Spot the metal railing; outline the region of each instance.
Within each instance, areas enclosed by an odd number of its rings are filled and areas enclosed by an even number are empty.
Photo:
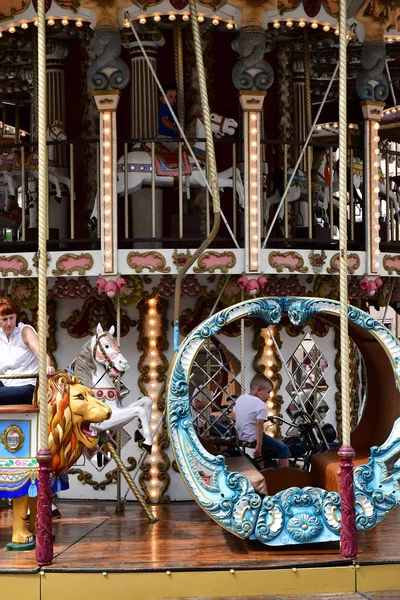
[[[197,248],[212,227],[209,192],[180,140],[176,140],[175,155],[160,151],[161,138],[123,140],[118,142],[117,186],[118,200],[118,247],[123,248],[148,247],[171,248]],[[98,232],[100,164],[99,139],[48,141],[50,178],[48,249],[95,249],[100,247]],[[267,243],[268,247],[336,247],[338,238],[338,192],[337,187],[338,155],[336,143],[312,141],[313,166],[296,174]],[[37,216],[38,166],[37,144],[31,143],[13,143],[2,147],[0,158],[0,243],[5,252],[12,242],[33,250],[37,248]],[[234,248],[244,246],[244,197],[243,164],[236,158],[242,155],[242,140],[226,137],[216,142],[219,185],[224,191],[221,197],[224,222],[214,243],[214,247]],[[264,239],[292,172],[296,147],[301,147],[303,143],[286,140],[262,140],[262,155],[265,159],[263,171],[263,193],[260,215]],[[382,244],[397,246],[400,242],[400,146],[392,144],[383,150],[379,158],[380,235]],[[363,148],[352,146],[348,148],[348,231],[350,247],[362,251],[365,237],[364,230],[368,215],[365,209]],[[207,155],[200,150],[196,154],[203,170],[207,174]],[[57,166],[51,156],[66,156],[65,165]],[[200,145],[204,140],[191,138],[191,143]],[[61,153],[55,152],[58,145],[66,149]]]

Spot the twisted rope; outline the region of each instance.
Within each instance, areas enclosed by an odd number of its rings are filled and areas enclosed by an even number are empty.
[[[177,87],[177,109],[179,122],[184,128],[185,118],[184,82],[183,61],[183,51],[182,28],[182,24],[180,20],[176,20],[173,25],[174,52],[175,68],[175,72]]]
[[[349,383],[350,379],[349,364],[348,313],[348,275],[347,252],[347,42],[346,35],[347,31],[346,10],[342,10],[344,4],[342,0],[340,9],[339,22],[339,149],[339,233],[340,268],[339,277],[340,299],[340,339],[341,361],[341,387],[342,409],[342,436],[343,446],[350,446],[350,402]]]
[[[306,116],[307,132],[309,133],[312,127],[312,117],[311,94],[310,69],[309,37],[307,26],[304,29],[304,47],[303,45],[304,53],[304,69],[305,91]],[[312,147],[308,146],[306,155],[307,185],[308,218],[308,224],[309,238],[311,239],[313,234],[312,229],[313,217],[312,194],[312,183],[311,179],[312,173],[313,151]]]
[[[46,69],[46,35],[45,0],[38,0],[38,27],[37,31],[38,81],[37,97],[38,115],[37,129],[38,139],[38,154],[41,166],[38,172],[38,182],[39,186],[38,193],[38,326],[39,348],[39,383],[38,392],[40,407],[40,444],[42,449],[48,449],[47,385],[47,283],[46,279],[47,271],[47,243],[48,221],[48,156],[46,139],[47,117],[47,92]]]
[[[196,57],[196,62],[198,73],[199,85],[202,109],[203,113],[203,122],[205,130],[206,142],[206,153],[209,158],[210,179],[214,213],[220,213],[220,201],[214,144],[211,123],[206,79],[198,20],[196,4],[195,0],[189,0],[190,13],[194,46]]]

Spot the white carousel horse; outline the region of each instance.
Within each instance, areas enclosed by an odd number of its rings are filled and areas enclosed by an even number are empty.
[[[312,171],[313,205],[313,215],[319,215],[326,225],[328,223],[329,189],[326,179],[326,169],[328,162],[328,154],[323,150],[314,152],[314,159]],[[300,226],[308,227],[308,208],[302,205],[308,202],[307,191],[307,177],[302,171],[298,169],[287,194],[288,203],[298,201],[300,202],[298,217],[301,221]],[[266,199],[265,207],[266,211],[265,214],[268,216],[271,207],[280,203],[282,195],[277,188],[274,194]],[[279,219],[283,220],[285,207],[283,203],[279,213]],[[294,169],[289,167],[287,179],[289,181]]]
[[[95,334],[84,344],[74,362],[74,373],[85,386],[91,388],[94,397],[105,402],[112,410],[112,414],[106,423],[95,423],[90,426],[94,435],[104,431],[116,431],[126,425],[135,418],[140,419],[142,426],[141,432],[137,431],[135,435],[135,442],[143,438],[143,446],[147,451],[151,452],[152,439],[150,426],[152,407],[152,402],[150,398],[145,396],[135,401],[127,407],[121,407],[121,394],[116,387],[115,379],[123,374],[130,368],[127,361],[121,353],[119,345],[114,337],[114,326],[108,332],[104,330],[99,322]]]
[[[353,182],[353,186],[359,201],[362,201],[363,168],[363,162],[361,158],[353,156],[352,166],[348,159],[348,167],[351,171]],[[399,214],[400,206],[400,190],[396,184],[393,189],[389,188],[389,192],[387,200],[391,202],[396,216]],[[379,167],[378,179],[374,184],[379,188],[379,192],[385,199],[387,194],[385,176]],[[336,161],[334,167],[334,194],[338,194],[338,177],[339,161]],[[334,197],[334,204],[335,208],[339,208],[339,201],[336,195]],[[382,159],[381,155],[378,155],[377,162],[381,163]]]
[[[151,185],[152,178],[151,173],[151,158],[150,153],[140,150],[140,144],[137,144],[132,151],[128,153],[128,194],[138,191],[144,185]],[[223,137],[225,134],[230,135],[234,134],[238,124],[235,120],[212,113],[210,116],[212,129],[216,137]],[[188,189],[191,187],[199,187],[204,188],[205,184],[202,174],[198,171],[196,166],[189,156],[189,162],[191,169],[191,174],[185,175]],[[233,188],[233,178],[232,167],[222,172],[218,173],[218,185],[220,189]],[[124,192],[124,156],[118,160],[117,193],[120,194]],[[244,206],[244,188],[239,169],[236,169],[236,188],[239,202],[242,207]],[[167,187],[173,187],[175,184],[176,177],[170,176],[155,176],[156,186]],[[196,121],[196,139],[205,139],[205,130],[201,114]],[[205,142],[196,141],[193,146],[194,152],[199,151],[205,158]]]
[[[22,180],[20,159],[21,155],[19,151],[14,150],[6,154],[0,155],[0,170],[8,187],[8,196],[5,202],[4,211],[8,213],[11,202],[17,198],[18,190],[21,186]],[[55,199],[61,203],[62,196],[61,185],[65,185],[71,192],[71,182],[69,178],[61,174],[55,164],[55,157],[56,149],[55,145],[49,145],[48,150],[49,165],[48,169],[49,173],[49,181],[54,185],[56,193]],[[39,176],[38,167],[38,150],[36,147],[33,151],[25,156],[25,170],[26,176],[37,182]],[[57,120],[49,125],[46,131],[46,139],[48,142],[57,141],[62,141],[67,139],[63,124]],[[31,195],[30,209],[37,209],[36,195]],[[30,221],[35,219],[35,213],[30,211]],[[29,226],[33,226],[31,222]]]

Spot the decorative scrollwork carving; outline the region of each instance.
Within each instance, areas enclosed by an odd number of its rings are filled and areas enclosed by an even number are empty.
[[[272,84],[274,80],[274,75],[272,67],[264,60],[264,55],[266,51],[266,43],[265,30],[261,27],[248,26],[241,29],[237,37],[232,43],[232,48],[241,56],[232,71],[232,78],[234,86],[239,90],[255,90],[266,91]]]

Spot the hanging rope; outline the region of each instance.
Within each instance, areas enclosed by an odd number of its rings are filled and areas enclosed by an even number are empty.
[[[178,118],[182,128],[184,128],[185,120],[185,109],[184,86],[183,52],[182,27],[181,21],[179,20],[174,21],[173,28],[174,51],[175,67],[175,73],[177,88],[177,106]]]
[[[187,260],[184,266],[180,271],[177,280],[175,290],[174,321],[174,346],[176,351],[178,347],[179,329],[180,299],[181,289],[183,279],[189,269],[207,248],[216,236],[220,225],[220,200],[218,184],[218,178],[215,153],[211,123],[206,80],[197,11],[195,0],[190,0],[189,4],[191,21],[199,83],[201,102],[206,140],[206,152],[208,159],[210,188],[214,215],[213,226],[209,234],[205,240],[192,256]]]
[[[306,26],[303,33],[304,37],[303,52],[304,50],[304,69],[305,91],[306,116],[307,132],[311,132],[312,124],[311,86],[310,75],[310,59],[309,40],[308,29]],[[313,217],[312,194],[312,174],[313,150],[311,146],[308,146],[307,151],[306,170],[307,168],[307,195],[308,217],[308,227],[309,237],[311,240],[313,233]]]

